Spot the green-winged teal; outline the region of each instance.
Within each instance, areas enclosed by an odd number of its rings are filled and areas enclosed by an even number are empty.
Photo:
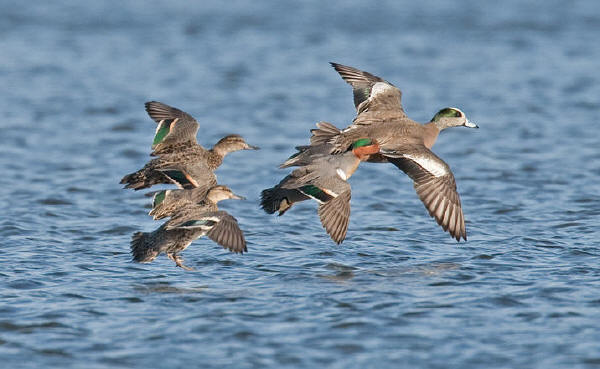
[[[163,218],[168,217],[175,213],[181,208],[189,204],[193,204],[198,203],[205,199],[211,185],[203,185],[198,187],[190,189],[168,190],[164,190],[155,192],[153,197],[152,208],[149,214],[155,220],[163,219]]]
[[[315,151],[311,157],[306,158],[308,163],[295,170],[273,188],[263,190],[261,194],[261,206],[266,212],[271,214],[277,211],[281,217],[294,203],[312,198],[319,203],[318,213],[322,224],[332,239],[339,244],[345,239],[350,213],[351,188],[347,180],[356,170],[360,162],[366,159],[368,155],[380,151],[377,143],[370,139],[360,139],[355,141],[346,153],[334,155],[320,155],[321,149]],[[301,152],[288,160],[310,153],[310,147],[300,147]],[[302,165],[295,162],[289,165]]]
[[[224,211],[219,211],[217,205],[219,201],[226,199],[242,199],[225,186],[218,185],[210,189],[202,203],[189,203],[171,215],[171,219],[152,232],[147,233],[139,232],[134,233],[131,243],[131,251],[134,261],[144,263],[153,261],[162,251],[180,267],[187,270],[191,270],[183,264],[183,260],[178,254],[186,248],[197,238],[206,235],[215,242],[233,252],[240,253],[247,251],[246,242],[235,218]]]
[[[220,166],[225,156],[232,152],[240,150],[255,150],[259,147],[248,145],[240,135],[229,135],[224,137],[215,144],[212,149],[207,150],[196,142],[196,133],[198,129],[198,123],[192,116],[180,110],[159,102],[151,101],[146,104],[146,109],[151,118],[158,123],[156,134],[152,146],[154,150],[151,155],[158,156],[146,164],[143,168],[122,178],[120,183],[125,184],[125,188],[130,188],[138,190],[150,187],[156,184],[174,182],[161,172],[177,166],[180,171],[188,173],[195,182],[202,183],[212,183],[213,171]]]
[[[331,153],[343,152],[356,139],[366,137],[376,140],[380,146],[380,155],[372,155],[373,161],[390,161],[409,176],[414,182],[414,186],[418,195],[430,214],[444,230],[458,241],[467,239],[463,213],[454,177],[448,165],[430,150],[437,138],[440,131],[450,127],[463,126],[471,128],[479,127],[468,120],[463,112],[456,108],[443,108],[426,124],[417,123],[406,116],[401,103],[401,91],[390,83],[367,72],[335,63],[331,63],[344,80],[352,86],[357,114],[352,125],[337,133],[324,129],[313,130],[311,145],[331,144]]]

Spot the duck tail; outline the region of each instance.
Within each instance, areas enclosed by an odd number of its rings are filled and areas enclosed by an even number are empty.
[[[311,129],[312,136],[310,139],[311,145],[316,145],[329,143],[332,138],[340,134],[342,132],[336,127],[330,123],[323,121],[316,123],[317,129]]]
[[[281,202],[283,198],[280,194],[279,188],[275,187],[266,189],[261,192],[261,202],[260,206],[267,214],[272,214],[279,210]]]
[[[126,175],[121,179],[120,184],[125,184],[124,188],[131,188],[135,190],[137,190],[143,188],[145,180],[146,177],[143,169],[139,170],[139,171],[132,173]]]
[[[162,183],[166,181],[162,173],[154,171],[148,171],[144,168],[132,173],[128,174],[121,179],[120,184],[125,184],[124,188],[130,188],[136,190],[136,191],[142,189],[150,187],[155,184]]]
[[[284,214],[288,210],[292,207],[293,201],[288,198],[288,194],[289,190],[278,188],[280,187],[275,187],[266,189],[261,192],[261,206],[263,210],[269,214],[272,214],[278,211],[280,216]]]
[[[299,166],[308,164],[305,157],[305,153],[310,149],[310,146],[297,146],[296,148],[297,152],[290,156],[284,163],[280,164],[279,168],[281,169],[286,168],[293,166]]]
[[[265,212],[272,214],[278,211],[280,216],[290,209],[294,203],[309,199],[309,197],[294,189],[286,189],[278,187],[274,187],[262,191],[261,196],[261,206]]]
[[[132,260],[136,262],[145,263],[153,261],[157,257],[159,253],[158,249],[152,241],[151,234],[143,232],[135,232],[132,237],[131,244],[130,248],[132,256]]]

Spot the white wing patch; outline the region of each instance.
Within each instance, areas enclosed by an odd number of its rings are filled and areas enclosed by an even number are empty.
[[[333,197],[337,197],[338,195],[338,194],[332,191],[327,189],[323,189],[323,193],[324,192],[329,195]],[[324,202],[319,202],[322,203]]]
[[[382,82],[378,82],[373,85],[369,99],[370,100],[376,97],[377,95],[385,93],[385,92],[393,89],[395,88],[387,83]]]
[[[424,156],[419,156],[407,154],[404,154],[403,157],[407,158],[415,162],[426,170],[434,176],[436,177],[440,177],[448,174],[448,170],[446,166],[441,162],[432,158]]]
[[[337,168],[336,172],[337,174],[342,180],[346,181],[348,177],[347,176],[345,172],[340,168]]]

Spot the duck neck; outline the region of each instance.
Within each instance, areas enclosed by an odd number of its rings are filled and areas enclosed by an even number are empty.
[[[206,207],[209,211],[212,210],[216,210],[217,208],[217,203],[222,199],[213,194],[209,193],[206,197],[202,202],[202,205]]]
[[[430,122],[424,125],[424,145],[429,149],[433,146],[436,141],[440,131],[435,122]]]
[[[226,156],[230,151],[226,145],[220,143],[216,143],[218,144],[215,144],[211,150],[210,150],[213,154],[218,155],[222,158]]]
[[[339,175],[342,179],[346,180],[352,176],[355,171],[356,171],[361,160],[359,156],[352,152],[351,154],[349,153],[345,154],[343,158],[339,164],[338,169],[344,172],[344,176]]]
[[[214,170],[215,169],[221,165],[224,157],[228,152],[223,150],[216,145],[212,149],[208,150],[209,157],[207,161],[210,168]]]

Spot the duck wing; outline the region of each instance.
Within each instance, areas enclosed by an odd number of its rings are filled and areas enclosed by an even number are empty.
[[[351,190],[347,190],[328,201],[319,205],[318,212],[322,225],[330,236],[332,240],[338,244],[342,243],[346,236],[350,214],[350,206]]]
[[[458,241],[462,238],[466,241],[467,237],[464,218],[454,176],[449,167],[444,161],[424,146],[414,145],[390,150],[386,150],[381,152],[389,161],[409,176],[413,181],[416,192],[430,214],[442,228]]]
[[[197,162],[196,164],[184,165],[183,164],[164,167],[158,170],[175,185],[182,189],[190,189],[208,186],[209,188],[217,184],[216,176],[203,162]]]
[[[243,233],[240,228],[236,219],[225,211],[217,211],[206,214],[220,220],[208,231],[207,236],[215,242],[233,252],[240,253],[247,252],[246,242]]]
[[[199,126],[198,122],[192,116],[185,112],[178,109],[157,101],[145,102],[145,107],[148,114],[158,124],[152,146],[155,154],[161,152],[166,148],[175,145],[188,142],[197,143],[196,136]]]
[[[247,251],[246,244],[243,233],[239,227],[236,219],[225,211],[205,211],[199,212],[197,207],[191,207],[182,209],[182,214],[177,214],[167,223],[166,230],[178,229],[198,230],[205,234],[212,240],[223,247],[237,253],[242,253]]]
[[[342,79],[352,86],[353,90],[354,102],[358,116],[367,111],[390,111],[400,113],[395,115],[405,116],[401,101],[402,92],[392,84],[379,77],[364,71],[348,66],[343,65],[336,63],[330,63],[340,75]]]
[[[205,199],[208,191],[213,185],[205,183],[198,187],[187,190],[164,190],[156,192],[153,198],[152,210],[148,213],[155,220],[161,219],[170,216],[186,205],[192,204],[196,204]]]

